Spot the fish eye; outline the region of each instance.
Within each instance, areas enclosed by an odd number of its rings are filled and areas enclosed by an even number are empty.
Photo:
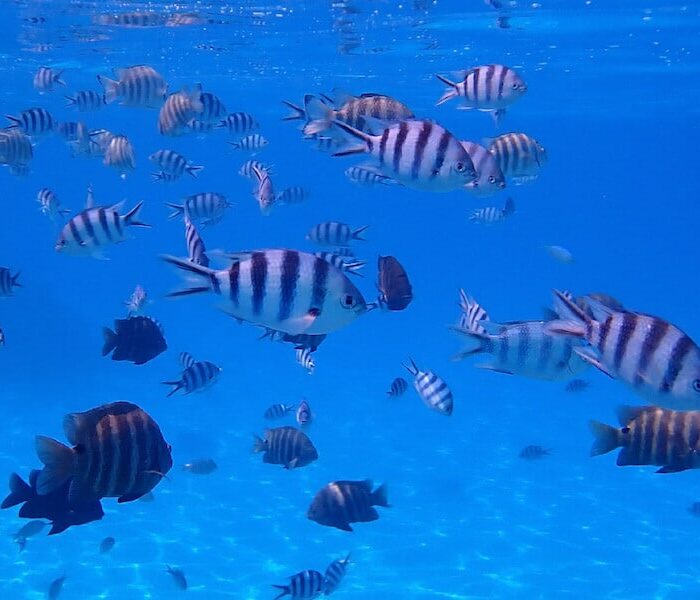
[[[465,170],[465,164],[462,162],[457,162],[455,166],[456,171],[460,173],[464,172]]]
[[[692,386],[694,391],[699,392],[700,392],[700,380],[698,379],[697,379],[693,381]]]
[[[340,301],[343,308],[351,309],[356,305],[356,301],[355,297],[351,294],[346,294],[341,297]]]
[[[488,179],[489,183],[494,184],[496,181],[495,177],[492,174]]]
[[[520,88],[521,87],[519,83],[516,82],[512,84],[512,89],[516,90]]]
[[[626,434],[628,434],[630,432],[630,428],[629,427],[625,427],[621,429],[621,433]]]

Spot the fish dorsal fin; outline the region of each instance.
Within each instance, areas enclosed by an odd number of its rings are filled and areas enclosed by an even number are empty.
[[[638,418],[641,414],[649,410],[650,407],[646,406],[637,407],[625,405],[622,405],[617,408],[616,412],[618,417],[618,421],[621,426],[627,426],[631,422]]]
[[[363,481],[363,487],[369,491],[371,492],[373,489],[373,480],[371,479],[367,479]]]
[[[335,105],[339,107],[348,102],[357,98],[346,90],[337,87],[332,89],[333,98]]]
[[[64,417],[63,424],[64,432],[69,442],[74,446],[79,444],[79,435],[81,424],[81,418],[79,414],[69,414]]]
[[[210,258],[226,261],[232,263],[236,263],[244,261],[250,259],[254,251],[228,252],[222,250],[214,249],[208,251],[207,254]]]
[[[120,213],[122,209],[125,204],[126,200],[123,200],[115,204],[109,206],[108,210],[115,212]]]
[[[86,202],[86,209],[89,209],[94,207],[95,206],[93,189],[92,184],[89,184],[87,189]]]
[[[585,296],[585,302],[587,307],[589,308],[593,315],[593,319],[599,322],[604,322],[609,317],[616,312],[612,309],[599,301],[588,296]]]

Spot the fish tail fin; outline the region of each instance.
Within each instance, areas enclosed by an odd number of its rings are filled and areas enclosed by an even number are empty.
[[[282,100],[283,103],[293,111],[281,119],[283,120],[306,120],[306,114],[304,109],[288,101]]]
[[[402,363],[402,365],[410,374],[415,376],[417,374],[419,370],[415,363],[413,359],[409,357],[409,364]]]
[[[54,74],[53,81],[56,83],[65,87],[66,86],[66,82],[61,78],[62,74],[63,76],[64,70],[59,70]]]
[[[153,181],[155,182],[166,179],[165,178],[165,173],[161,171],[162,172],[152,172],[151,175]]]
[[[378,506],[387,507],[391,507],[388,501],[388,491],[386,483],[380,485],[377,489],[372,492],[372,504]]]
[[[367,241],[362,237],[362,233],[368,229],[370,225],[364,225],[352,231],[351,236],[353,240]]]
[[[6,118],[11,122],[8,128],[15,128],[20,126],[22,122],[21,123],[21,119],[18,118],[10,115],[6,115]]]
[[[509,216],[515,213],[515,205],[513,199],[510,197],[508,197],[505,203],[503,210],[503,215],[505,216]]]
[[[71,448],[51,438],[44,436],[36,436],[35,440],[37,456],[45,466],[38,475],[36,485],[38,495],[46,495],[62,485],[73,475],[74,457],[74,453]]]
[[[105,356],[115,349],[117,345],[117,336],[115,332],[108,328],[104,326],[103,331],[104,342],[102,350],[102,356]]]
[[[131,226],[148,227],[152,227],[148,224],[138,220],[138,214],[141,209],[143,205],[143,201],[140,201],[137,205],[128,212],[124,217],[124,221],[126,225]]]
[[[366,153],[371,151],[372,145],[372,136],[369,135],[342,122],[336,120],[332,124],[358,141],[358,143],[354,145],[348,145],[341,148],[333,153],[332,156],[343,156],[361,153]]]
[[[438,79],[448,87],[443,94],[436,103],[436,106],[440,105],[446,102],[459,95],[457,88],[457,84],[448,79],[441,75],[435,74],[436,78]]]
[[[169,397],[176,393],[179,390],[184,387],[182,382],[183,381],[180,380],[176,381],[168,381],[162,382],[162,384],[167,385],[174,386],[172,390],[170,390],[166,397]]]
[[[204,167],[199,165],[189,165],[186,167],[186,171],[192,176],[196,178],[198,172],[204,169]]]
[[[11,473],[9,480],[9,486],[10,492],[0,505],[0,509],[4,509],[9,508],[23,502],[30,500],[32,496],[32,491],[31,486],[24,481],[20,476],[15,473]]]
[[[11,286],[14,287],[24,287],[20,284],[18,280],[21,273],[19,271],[12,276],[11,277]]]
[[[212,269],[193,263],[186,259],[182,259],[168,255],[161,255],[161,258],[166,262],[173,265],[186,272],[193,274],[203,280],[204,285],[187,288],[166,294],[169,297],[177,297],[207,292],[211,291],[214,287],[216,282],[216,271]]]
[[[309,121],[303,128],[303,133],[308,136],[318,134],[330,128],[334,121],[334,112],[332,108],[325,104],[320,100],[312,95],[306,95],[304,98],[304,111]]]
[[[184,205],[180,205],[172,203],[165,203],[166,206],[174,210],[168,217],[169,220],[172,220],[181,216],[185,213]]]
[[[66,101],[65,108],[67,108],[73,106],[77,104],[77,99],[74,97],[65,95],[64,97]]]
[[[111,79],[105,76],[99,75],[98,74],[97,78],[99,82],[103,85],[104,91],[104,99],[106,104],[110,104],[116,100],[118,96],[118,88],[119,82]]]
[[[349,273],[363,278],[363,274],[359,271],[366,265],[366,261],[359,260],[355,260],[351,262],[346,262],[344,265],[344,270]]]
[[[452,357],[456,361],[461,360],[469,356],[481,353],[486,351],[489,340],[488,334],[468,330],[458,326],[453,326],[450,328],[466,338],[469,345]]]
[[[609,425],[593,420],[589,421],[589,427],[595,439],[590,452],[591,456],[595,456],[607,453],[619,447],[620,445],[619,433],[618,429]]]
[[[271,586],[277,589],[282,590],[282,592],[276,596],[273,600],[280,600],[278,599],[285,597],[283,596],[291,595],[290,586],[284,585],[276,585],[274,584]]]
[[[252,452],[257,453],[265,451],[266,447],[265,441],[257,435],[255,433],[253,436],[254,439],[252,448]]]

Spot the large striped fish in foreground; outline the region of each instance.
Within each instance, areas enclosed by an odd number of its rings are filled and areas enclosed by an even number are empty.
[[[166,255],[162,256],[163,260],[188,273],[194,281],[192,286],[168,295],[175,297],[211,292],[223,298],[222,310],[241,321],[245,321],[290,334],[322,334],[341,329],[367,311],[367,305],[361,293],[342,271],[312,254],[295,250],[277,249],[266,249],[225,255],[233,262],[227,269],[215,270],[194,264],[189,261]]]
[[[339,121],[333,123],[359,143],[352,143],[334,152],[332,156],[342,156],[361,153],[369,154],[377,163],[375,168],[380,173],[408,187],[425,191],[446,192],[460,188],[476,179],[476,171],[468,152],[464,149],[459,140],[443,127],[431,121],[425,120],[401,121],[385,129],[378,135],[370,135]]]
[[[476,367],[502,373],[546,380],[556,380],[574,377],[584,371],[588,366],[575,350],[582,344],[575,339],[550,332],[548,321],[516,321],[501,323],[491,322],[485,312],[477,316],[482,309],[469,295],[462,291],[461,294],[463,315],[454,330],[466,338],[468,345],[454,357],[459,360],[469,356],[482,353],[490,354],[492,358],[489,362],[477,365]]]
[[[363,481],[335,481],[328,484],[319,490],[312,501],[307,513],[309,519],[325,526],[335,527],[344,531],[352,532],[351,523],[360,522],[370,522],[379,519],[379,515],[373,506],[391,507],[388,502],[386,485],[382,485],[373,491],[373,484],[371,480]]]
[[[618,409],[618,416],[621,429],[592,420],[589,425],[595,438],[591,451],[592,456],[608,453],[618,448],[622,448],[617,458],[617,466],[638,465],[659,465],[658,473],[667,473],[700,468],[700,411],[675,411],[653,406],[633,407],[623,406]]]
[[[120,215],[119,210],[124,202],[108,207],[99,207],[94,205],[92,188],[88,188],[86,208],[68,221],[62,229],[55,247],[57,252],[74,256],[91,256],[97,258],[104,258],[103,251],[106,246],[122,242],[128,239],[127,228],[132,226],[143,227],[151,226],[138,220],[138,214],[143,204],[141,201],[125,215]]]
[[[67,446],[51,438],[38,435],[36,439],[37,456],[45,465],[37,480],[37,490],[39,494],[49,494],[71,479],[68,497],[72,506],[106,497],[117,497],[120,503],[135,500],[153,489],[172,467],[171,448],[165,441],[158,425],[145,411],[130,402],[114,402],[84,412],[68,414],[63,420],[64,433],[73,447]]]
[[[576,348],[577,355],[611,377],[622,381],[643,397],[657,405],[674,409],[700,409],[700,349],[693,340],[676,326],[658,317],[629,311],[617,311],[587,296],[586,303],[593,315],[591,316],[561,292],[555,291],[555,310],[563,319],[549,323],[548,329],[552,334],[586,341],[590,346]]]

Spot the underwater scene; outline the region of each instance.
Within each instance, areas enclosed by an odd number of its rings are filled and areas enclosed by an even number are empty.
[[[0,446],[0,600],[312,599],[385,600],[700,598],[700,474],[700,356],[697,138],[700,133],[700,5],[691,2],[570,0],[338,0],[147,2],[8,0],[0,3],[2,71],[0,150],[0,396],[4,413]]]

